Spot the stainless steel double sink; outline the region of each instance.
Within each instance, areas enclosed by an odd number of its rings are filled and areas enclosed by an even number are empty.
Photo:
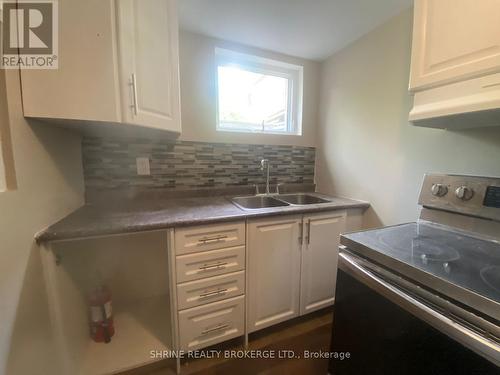
[[[276,207],[283,207],[293,205],[307,205],[314,204],[329,203],[329,201],[325,199],[308,194],[300,193],[302,194],[293,194],[275,195],[271,196],[267,195],[263,195],[239,197],[232,198],[232,203],[239,207],[246,210],[250,209],[260,209]]]

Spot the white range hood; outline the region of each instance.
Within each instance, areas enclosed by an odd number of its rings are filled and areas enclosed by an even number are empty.
[[[459,129],[496,126],[500,126],[500,73],[490,75],[429,89],[415,93],[413,107],[409,115],[409,119],[414,125],[437,128]]]
[[[409,119],[414,125],[437,128],[458,129],[500,126],[500,0],[414,0],[414,19],[409,90],[414,96],[414,105],[409,115]]]

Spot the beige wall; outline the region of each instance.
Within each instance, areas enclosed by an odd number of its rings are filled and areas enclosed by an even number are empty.
[[[7,71],[5,81],[3,70],[0,75],[0,90],[7,88],[7,102],[12,144],[18,189],[0,193],[0,374],[54,374],[54,353],[50,338],[50,331],[45,290],[43,286],[43,275],[39,256],[40,250],[33,240],[35,233],[64,216],[83,203],[83,190],[80,137],[71,133],[46,124],[28,125],[22,114],[19,81],[19,77],[16,71]],[[5,103],[1,103],[0,119],[5,117]]]
[[[412,100],[407,91],[409,74],[412,16],[411,11],[406,11],[329,58],[322,66],[320,100],[320,123],[318,131],[317,180],[320,191],[371,201],[372,208],[365,217],[365,226],[375,226],[415,220],[418,216],[417,198],[423,174],[429,172],[457,173],[500,176],[500,127],[456,132],[421,128],[410,125],[407,119]]]
[[[182,132],[181,139],[195,141],[262,144],[276,144],[310,146],[315,146],[317,118],[319,63],[234,44],[185,31],[180,31],[180,56],[181,103],[182,111]],[[216,132],[216,84],[214,50],[216,46],[300,65],[304,66],[303,117],[302,124],[303,136],[286,135],[271,135],[225,132]]]

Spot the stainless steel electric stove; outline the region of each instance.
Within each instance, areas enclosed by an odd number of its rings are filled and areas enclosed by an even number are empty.
[[[342,235],[339,253],[339,264],[332,336],[332,352],[350,352],[348,359],[341,360],[331,359],[329,370],[331,374],[500,374],[500,178],[492,178],[450,175],[425,175],[419,201],[422,208],[420,219],[416,222]]]

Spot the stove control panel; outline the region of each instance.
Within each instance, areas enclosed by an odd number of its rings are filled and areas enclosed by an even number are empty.
[[[479,217],[497,221],[500,221],[500,178],[452,175],[429,174],[425,176],[419,200],[419,204],[426,208],[442,210],[466,215]]]

